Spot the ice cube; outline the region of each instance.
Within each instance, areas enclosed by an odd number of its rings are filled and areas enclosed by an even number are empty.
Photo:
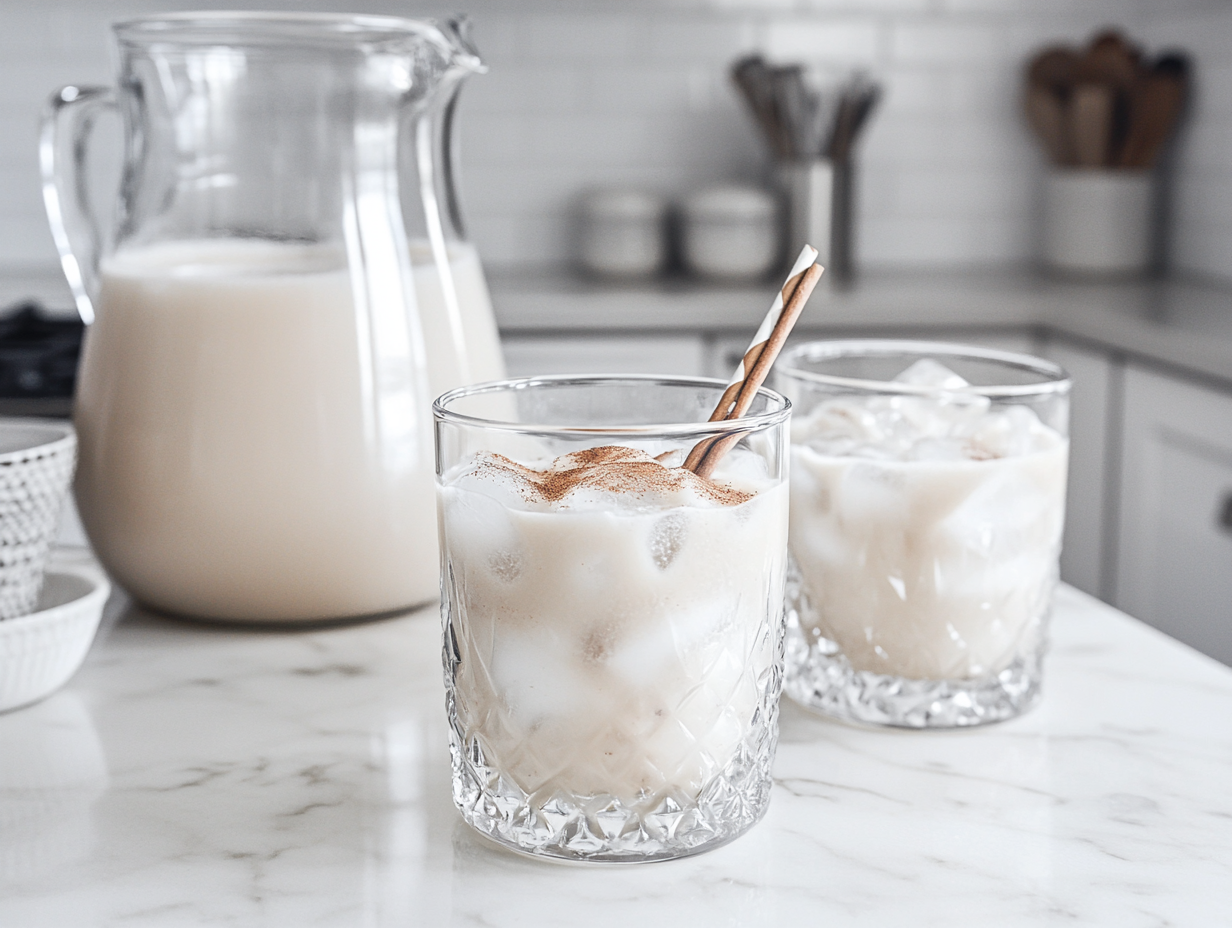
[[[984,416],[972,423],[969,431],[969,443],[975,458],[1001,458],[1026,454],[1038,449],[1042,425],[1033,411],[1024,405],[1012,405]]]
[[[900,522],[909,516],[910,488],[906,483],[903,472],[896,467],[856,460],[846,471],[833,498],[836,513],[846,524],[857,525]]]
[[[649,686],[663,679],[674,666],[695,664],[698,651],[722,639],[722,630],[731,624],[732,605],[721,600],[697,602],[673,609],[659,621],[648,623],[635,633],[626,635],[616,642],[607,655],[606,666],[629,682],[640,687]]]
[[[1015,465],[1004,462],[992,464],[966,498],[945,518],[938,528],[971,555],[1003,560],[1017,557],[1047,543],[1047,536],[1040,528],[1056,510],[1054,501],[1035,483]]]
[[[521,538],[511,518],[510,510],[499,501],[483,493],[444,487],[441,491],[441,504],[447,548],[450,554],[463,556],[473,563],[488,565],[500,579],[510,582],[520,574],[521,556]]]
[[[755,487],[765,485],[769,476],[765,458],[770,455],[769,449],[762,448],[759,454],[741,447],[734,447],[722,458],[714,476],[722,481],[735,483],[742,487],[751,486]],[[764,445],[764,440],[755,436],[746,440]]]
[[[903,396],[894,398],[891,403],[914,438],[943,437],[954,435],[987,412],[990,402],[987,397],[976,394],[963,394],[946,393],[935,396]]]
[[[819,404],[812,412],[792,424],[793,441],[799,443],[835,442],[845,439],[861,441],[874,441],[881,437],[884,425],[878,420],[876,411],[866,401],[846,399],[836,399]]]
[[[500,579],[506,582],[511,583],[520,577],[522,569],[522,559],[519,553],[506,550],[498,550],[490,553],[488,557],[488,564],[493,573]]]
[[[542,719],[585,712],[587,696],[595,691],[584,662],[571,648],[577,639],[561,636],[552,629],[518,629],[501,627],[494,642],[490,663],[491,679],[497,694],[508,708],[512,717],[528,727]]]
[[[921,358],[894,378],[895,382],[927,387],[933,387],[949,390],[960,390],[971,385],[967,381],[936,360],[929,358]]]
[[[651,529],[649,543],[652,558],[659,569],[664,570],[669,568],[684,545],[687,532],[687,518],[683,512],[672,512],[655,521]]]

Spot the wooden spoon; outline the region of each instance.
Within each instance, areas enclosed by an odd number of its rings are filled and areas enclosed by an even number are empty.
[[[1096,81],[1109,83],[1120,89],[1127,90],[1135,83],[1142,69],[1140,51],[1120,33],[1114,30],[1107,30],[1094,37],[1077,65],[1075,81]]]
[[[1080,167],[1102,167],[1108,165],[1114,101],[1113,89],[1104,83],[1083,83],[1076,85],[1071,96],[1069,111],[1070,134],[1073,144],[1075,164]]]
[[[1138,84],[1134,91],[1131,123],[1125,144],[1118,159],[1119,166],[1126,168],[1143,169],[1152,167],[1174,128],[1183,108],[1188,86],[1188,61],[1182,56],[1174,54],[1162,57],[1147,75]]]
[[[1056,165],[1071,165],[1073,161],[1065,109],[1058,94],[1047,87],[1032,83],[1027,89],[1024,100],[1024,107],[1030,124],[1042,142],[1051,161]]]
[[[1040,51],[1029,63],[1027,69],[1027,82],[1029,86],[1037,86],[1048,89],[1058,94],[1067,95],[1073,83],[1079,57],[1078,53],[1073,49],[1065,46],[1053,46]]]

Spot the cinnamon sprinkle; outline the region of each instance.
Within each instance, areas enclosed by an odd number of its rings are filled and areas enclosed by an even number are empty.
[[[682,468],[666,466],[643,452],[625,446],[607,445],[582,450],[559,457],[543,470],[536,470],[496,453],[485,453],[473,472],[479,477],[486,471],[512,476],[518,479],[520,492],[528,502],[558,502],[578,488],[636,497],[658,492],[671,492],[690,489],[698,496],[720,505],[736,506],[752,498],[754,494],[710,481]]]

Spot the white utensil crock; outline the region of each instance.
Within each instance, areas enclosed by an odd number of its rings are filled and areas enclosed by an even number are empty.
[[[1150,264],[1152,237],[1153,174],[1148,171],[1089,169],[1051,169],[1045,180],[1043,209],[1042,258],[1047,266],[1061,271],[1093,275],[1124,275],[1144,272]]]

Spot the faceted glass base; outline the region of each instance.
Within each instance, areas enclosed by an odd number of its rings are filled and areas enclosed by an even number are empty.
[[[1019,654],[1006,668],[996,674],[969,680],[919,680],[855,670],[834,642],[824,638],[807,640],[794,609],[788,612],[784,692],[801,705],[838,719],[855,723],[916,729],[971,727],[1007,720],[1028,711],[1039,700],[1044,636],[1039,635],[1039,643]]]
[[[611,795],[569,795],[557,790],[548,795],[529,795],[488,763],[478,738],[467,738],[456,723],[452,692],[448,692],[454,801],[466,821],[486,836],[510,848],[533,855],[576,861],[609,862],[646,862],[678,858],[712,849],[737,838],[764,816],[770,798],[771,770],[778,730],[777,698],[767,700],[729,764],[708,782],[695,798],[671,791],[643,796],[630,805]],[[769,689],[777,696],[778,685]]]

